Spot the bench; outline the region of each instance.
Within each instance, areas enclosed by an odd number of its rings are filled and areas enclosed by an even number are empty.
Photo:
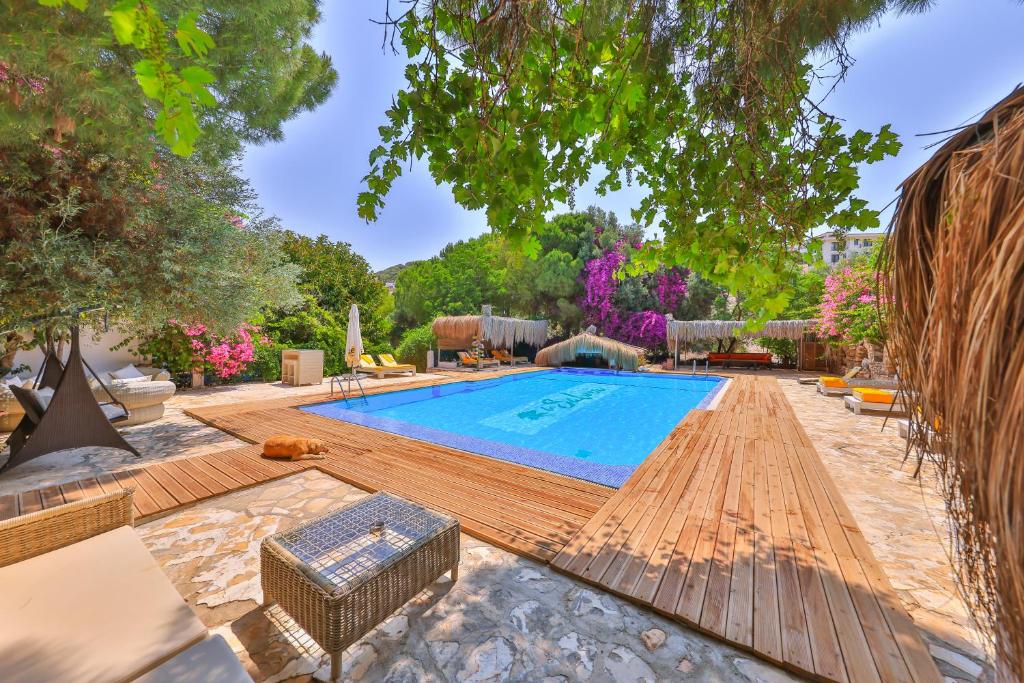
[[[772,363],[772,353],[738,353],[708,353],[708,362],[711,364],[720,364],[723,368],[731,366],[729,365],[744,367],[762,367],[770,368]]]

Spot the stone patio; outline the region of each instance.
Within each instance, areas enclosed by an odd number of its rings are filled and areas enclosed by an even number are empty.
[[[784,682],[798,679],[737,650],[555,572],[549,568],[463,535],[460,579],[454,586],[446,576],[345,652],[345,681],[529,681],[533,682],[744,681]],[[141,536],[189,604],[212,630],[226,638],[256,681],[307,681],[317,670],[326,675],[330,660],[278,607],[261,608],[262,596],[259,581],[259,545],[261,538],[368,494],[315,470],[215,499],[137,527]]]

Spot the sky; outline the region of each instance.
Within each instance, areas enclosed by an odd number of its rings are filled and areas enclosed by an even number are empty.
[[[470,212],[456,205],[449,187],[435,185],[424,162],[415,162],[396,182],[377,221],[369,225],[356,215],[356,198],[368,167],[367,154],[378,143],[377,130],[394,93],[403,86],[405,59],[382,47],[383,29],[370,21],[383,15],[384,0],[327,0],[313,39],[314,47],[331,55],[340,78],[329,100],[314,111],[305,113],[285,125],[283,141],[247,149],[243,166],[267,214],[278,216],[286,228],[312,236],[322,234],[351,244],[376,270],[411,260],[429,258],[450,242],[477,236],[488,230],[483,211]],[[855,36],[847,46],[856,63],[826,102],[825,109],[839,116],[850,133],[859,128],[874,131],[889,122],[904,144],[899,155],[862,168],[860,195],[879,211],[893,202],[898,184],[931,156],[927,146],[943,136],[926,135],[964,124],[982,113],[1024,80],[1024,5],[1014,0],[937,0],[935,8],[921,15],[885,16],[878,25]],[[626,220],[643,195],[634,187],[601,198],[587,185],[576,192],[577,207],[596,204]]]

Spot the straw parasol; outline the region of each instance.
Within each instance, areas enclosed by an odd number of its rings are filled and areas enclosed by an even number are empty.
[[[800,340],[805,332],[817,324],[818,320],[776,320],[768,322],[754,332],[747,331],[747,321],[712,320],[687,320],[683,321],[671,320],[667,321],[667,335],[669,343],[677,341],[683,343],[707,339],[725,339],[730,337],[745,338],[778,338]]]
[[[364,352],[363,343],[361,337],[359,314],[358,308],[356,304],[352,304],[349,314],[345,345],[345,356],[346,362],[350,368],[354,368],[358,366],[359,362],[359,358]]]
[[[952,135],[919,170],[904,181],[882,258],[891,298],[885,302],[890,354],[897,360],[902,390],[916,401],[910,440],[922,459],[930,451],[943,454],[935,458],[954,533],[959,582],[973,613],[994,641],[1006,680],[1024,680],[1024,446],[1024,218],[1024,88],[1019,87],[975,122]]]
[[[543,346],[547,339],[548,329],[548,320],[530,320],[490,315],[490,306],[483,306],[483,315],[444,316],[434,320],[431,327],[433,334],[438,340],[438,347],[444,349],[468,349],[474,338],[484,340],[496,348],[505,348],[511,351],[517,342],[522,342],[535,347]]]
[[[542,349],[536,354],[535,365],[557,367],[569,362],[573,362],[579,353],[599,353],[610,364],[626,370],[636,370],[644,356],[645,349],[597,335],[595,327],[591,326],[587,331]]]

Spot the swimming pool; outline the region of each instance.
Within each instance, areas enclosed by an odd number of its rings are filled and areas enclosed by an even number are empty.
[[[690,410],[707,405],[725,381],[716,377],[693,377],[564,368],[504,376],[500,378],[424,387],[306,406],[301,409],[315,414],[551,471],[618,488]]]

